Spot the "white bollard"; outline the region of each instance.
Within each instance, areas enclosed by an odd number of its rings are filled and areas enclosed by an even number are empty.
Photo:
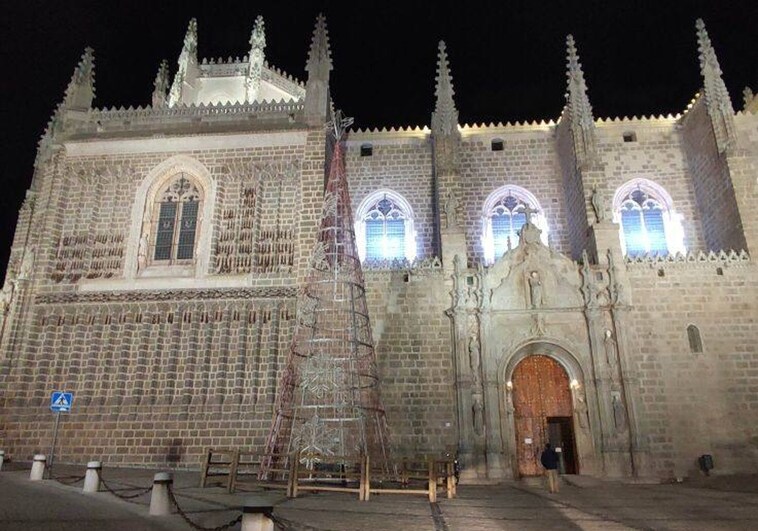
[[[4,461],[4,457],[5,453],[4,450],[0,450],[0,470],[2,470],[2,466]]]
[[[273,510],[273,505],[262,504],[260,500],[252,499],[246,501],[243,507],[243,515],[241,523],[241,531],[274,531],[274,523],[269,517]]]
[[[99,461],[90,461],[87,465],[83,488],[83,493],[98,493],[100,486],[100,476],[102,467],[102,463]]]
[[[171,514],[171,505],[168,488],[173,484],[172,474],[165,472],[155,474],[154,478],[150,504],[149,514],[152,516],[165,516]]]
[[[42,454],[36,454],[33,459],[33,463],[30,475],[30,481],[38,481],[43,479],[44,474],[46,466],[46,456]]]

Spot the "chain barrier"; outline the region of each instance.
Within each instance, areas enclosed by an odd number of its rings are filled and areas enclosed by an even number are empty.
[[[242,521],[243,515],[241,514],[231,521],[222,525],[214,527],[205,527],[198,524],[191,520],[185,512],[181,508],[176,498],[171,485],[169,485],[168,488],[169,499],[172,504],[176,508],[177,512],[180,516],[189,526],[198,531],[224,531],[234,526]]]
[[[107,484],[105,480],[102,477],[100,480],[101,485],[104,487],[106,491],[123,500],[133,502],[131,503],[136,503],[136,501],[131,501],[152,491],[154,485],[151,485],[147,488],[129,487],[122,490],[129,490],[140,489],[139,492],[127,495],[122,494],[118,492],[113,488]]]
[[[50,478],[64,485],[69,486],[74,485],[74,484],[84,480],[86,476],[85,475],[79,476],[54,476],[50,471]]]
[[[320,528],[286,519],[280,516],[277,516],[273,514],[267,515],[274,523],[278,529],[285,531],[329,531],[323,528]]]

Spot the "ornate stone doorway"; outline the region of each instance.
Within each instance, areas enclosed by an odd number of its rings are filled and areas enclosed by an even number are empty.
[[[516,443],[517,469],[519,476],[535,476],[544,474],[539,458],[545,443],[550,442],[562,451],[563,457],[563,469],[570,473],[578,473],[578,467],[574,438],[572,394],[568,375],[563,367],[551,357],[544,355],[530,355],[519,362],[514,371],[511,379]]]

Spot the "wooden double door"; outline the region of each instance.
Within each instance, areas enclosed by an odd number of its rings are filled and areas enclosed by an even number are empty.
[[[541,452],[549,441],[561,457],[561,472],[566,473],[578,473],[574,435],[572,396],[568,375],[561,365],[552,358],[544,355],[532,355],[527,357],[518,364],[511,378],[515,425],[518,472],[520,476],[538,476],[544,473],[540,460]]]

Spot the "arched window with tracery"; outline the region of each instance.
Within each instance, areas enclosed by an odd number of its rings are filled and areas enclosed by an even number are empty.
[[[413,217],[413,212],[407,201],[400,195],[390,190],[380,190],[369,195],[362,201],[357,210],[356,221],[356,239],[361,260],[384,260],[405,259],[412,261],[416,255],[416,247]]]
[[[483,228],[482,241],[486,263],[492,263],[511,248],[515,248],[519,242],[519,232],[527,220],[527,208],[532,212],[532,222],[542,231],[541,236],[542,241],[546,246],[548,240],[546,219],[540,206],[535,196],[523,188],[511,185],[500,188],[491,194],[485,202],[482,219]]]
[[[189,263],[194,259],[198,227],[199,214],[201,210],[202,196],[201,190],[193,180],[186,173],[180,173],[169,181],[168,185],[163,188],[157,195],[153,209],[153,218],[155,222],[151,243],[152,249],[150,255],[152,262],[158,265],[169,265],[177,263]]]
[[[684,253],[683,232],[679,216],[675,214],[670,196],[662,187],[645,179],[636,179],[622,186],[616,193],[614,200],[614,220],[620,224],[620,238],[625,254],[629,256],[638,256],[646,253],[660,255]]]

